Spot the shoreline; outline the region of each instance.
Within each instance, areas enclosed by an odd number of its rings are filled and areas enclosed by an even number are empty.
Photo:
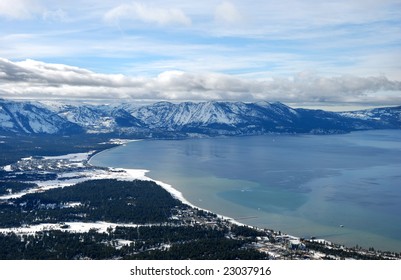
[[[90,162],[94,156],[109,150],[117,148],[124,145],[129,142],[143,141],[143,139],[135,139],[131,140],[126,140],[127,142],[123,141],[118,146],[96,152],[90,155],[87,161],[89,165],[95,168],[107,168],[114,171],[123,171],[130,176],[134,180],[148,180],[154,182],[168,192],[175,198],[184,204],[196,209],[204,211],[210,213],[215,214],[217,217],[239,226],[244,226],[255,229],[260,230],[267,229],[243,223],[240,222],[231,217],[219,214],[207,209],[197,206],[189,201],[184,197],[183,193],[173,187],[172,185],[159,180],[153,179],[145,174],[150,172],[150,170],[142,169],[119,168],[109,167],[110,166],[105,167],[94,165]],[[282,234],[287,236],[291,238],[300,240],[302,238],[282,232]],[[324,239],[319,238],[315,240],[328,244],[332,244],[332,242]],[[276,233],[281,232],[274,229],[270,229]]]
[[[147,180],[151,181],[155,183],[171,194],[173,198],[177,199],[184,204],[185,204],[193,208],[200,210],[217,215],[220,218],[228,221],[233,223],[237,225],[245,226],[253,228],[256,228],[253,226],[241,223],[237,221],[233,218],[216,213],[213,212],[207,209],[202,208],[193,204],[186,199],[182,193],[176,189],[171,185],[158,180],[155,180],[147,176],[146,177],[146,173],[150,172],[149,170],[135,169],[118,168],[117,170],[122,170],[128,173],[142,171],[144,172],[143,177],[139,178],[137,178],[133,177],[133,178],[141,180]]]
[[[38,172],[43,172],[46,168],[44,163],[49,164],[62,164],[57,171],[57,178],[50,180],[34,180],[28,182],[36,184],[36,187],[30,188],[19,192],[0,195],[0,202],[21,197],[28,194],[46,191],[52,189],[69,187],[89,180],[112,179],[124,181],[132,181],[136,180],[151,181],[155,183],[169,193],[173,198],[194,209],[201,210],[216,215],[217,217],[233,224],[255,228],[255,227],[241,223],[230,217],[218,214],[206,209],[197,206],[187,200],[182,193],[171,185],[161,181],[153,179],[146,175],[151,170],[139,169],[105,167],[94,165],[90,162],[94,156],[101,153],[118,147],[130,142],[142,141],[140,140],[118,140],[117,146],[100,150],[92,150],[87,152],[79,153],[66,154],[55,156],[42,156],[38,158],[31,157],[23,158],[15,164],[0,167],[6,171],[13,172],[15,168],[19,168],[24,165],[34,166],[38,164]],[[118,224],[101,221],[95,222],[79,223],[67,222],[70,227],[64,231],[75,231],[79,232],[87,230],[91,228],[103,229],[106,224],[112,227],[119,226],[146,226],[149,224]],[[21,233],[34,233],[46,229],[62,229],[59,224],[45,224],[31,225],[26,227],[14,228],[0,228],[0,233],[12,232]],[[76,170],[65,171],[63,168],[72,168]]]
[[[193,208],[214,214],[218,217],[231,222],[237,225],[250,227],[253,228],[257,228],[257,227],[245,224],[237,221],[233,218],[216,213],[213,212],[207,209],[202,208],[194,204],[189,201],[184,197],[183,193],[176,189],[171,185],[162,181],[153,179],[145,174],[150,172],[150,170],[142,169],[120,168],[109,167],[105,167],[111,170],[118,171],[123,171],[130,176],[135,180],[145,180],[154,182],[172,195],[176,199],[185,204]],[[94,165],[91,162],[92,158],[97,155],[110,150],[117,148],[126,144],[126,143],[133,142],[143,141],[143,139],[134,139],[130,140],[124,140],[119,144],[115,147],[110,148],[95,152],[90,155],[87,161],[89,165],[95,168],[99,167],[104,169],[104,167]]]
[[[199,207],[187,200],[182,193],[171,185],[162,181],[153,179],[146,175],[151,170],[141,169],[118,168],[94,165],[91,162],[94,156],[103,152],[120,146],[115,147],[89,151],[85,153],[68,154],[59,156],[45,156],[38,158],[24,158],[17,162],[12,168],[23,171],[24,167],[31,171],[34,166],[37,172],[46,172],[47,168],[57,165],[58,169],[52,171],[56,171],[57,175],[56,179],[44,181],[31,181],[31,183],[36,183],[37,187],[18,192],[0,196],[0,201],[9,199],[15,197],[20,197],[33,192],[40,192],[55,188],[62,188],[72,186],[78,183],[91,180],[108,179],[127,181],[139,180],[152,181],[165,190],[173,197],[189,207],[207,212],[213,214],[218,218],[235,225],[244,226],[255,229],[259,231],[270,231],[278,236],[302,242],[303,238],[280,232],[270,228],[254,226],[239,222],[233,218]],[[89,228],[93,226],[104,228],[104,222],[100,221],[78,224],[74,226],[70,223],[70,231],[77,230],[77,226]],[[322,238],[310,239],[306,238],[305,240],[311,242],[316,242],[324,244],[327,246],[336,246],[337,244]],[[35,232],[43,229],[41,225],[37,228],[29,226],[28,228],[21,231],[31,231]],[[0,232],[18,232],[18,228],[1,228]],[[58,228],[58,225],[43,224],[43,227],[53,227]],[[125,145],[122,141],[119,145]],[[140,226],[132,224],[131,226]],[[126,224],[120,226],[128,226]],[[132,140],[131,142],[139,140]]]
[[[295,234],[291,234],[290,231],[277,229],[277,227],[272,227],[268,225],[270,224],[259,226],[257,225],[247,224],[243,222],[240,222],[233,218],[228,215],[222,215],[217,212],[209,210],[205,208],[200,207],[186,199],[182,192],[175,188],[171,185],[162,181],[164,179],[155,180],[145,174],[152,171],[147,169],[143,176],[146,180],[150,180],[154,182],[166,190],[174,197],[178,199],[185,204],[191,207],[215,214],[219,217],[223,219],[231,222],[235,224],[252,228],[260,230],[271,230],[277,233],[281,232],[286,235],[291,236],[295,238],[300,239],[319,241],[329,244],[334,244],[343,246],[347,248],[353,248],[353,245],[348,244],[346,245],[342,242],[334,241],[327,239],[323,236],[320,236],[313,233],[302,235]],[[394,249],[389,248],[379,249],[379,250],[384,251],[394,251]],[[126,172],[131,170],[135,171],[137,169],[119,168]],[[362,244],[363,248],[370,248],[370,244]],[[360,245],[357,241],[355,244]],[[96,155],[94,153],[93,157]],[[110,149],[106,149],[105,151]],[[373,247],[376,248],[376,246]]]

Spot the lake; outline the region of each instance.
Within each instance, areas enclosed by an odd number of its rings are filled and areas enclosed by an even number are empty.
[[[276,135],[218,138],[177,140],[147,140],[135,142],[102,152],[93,157],[91,161],[92,165],[137,169],[149,169],[148,176],[172,185],[176,189],[182,192],[185,198],[196,205],[222,215],[228,216],[246,224],[278,230],[297,236],[323,238],[341,244],[401,252],[401,130],[379,130],[349,133],[342,135]]]

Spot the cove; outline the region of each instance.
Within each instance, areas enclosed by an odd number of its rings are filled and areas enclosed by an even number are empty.
[[[178,140],[145,140],[131,143],[99,153],[91,159],[91,165],[150,170],[147,176],[169,184],[181,192],[187,200],[196,205],[222,215],[228,216],[246,224],[278,230],[294,235],[308,238],[313,236],[349,246],[373,247],[380,250],[401,251],[401,155],[401,130],[378,130],[357,132],[341,135],[274,135]]]

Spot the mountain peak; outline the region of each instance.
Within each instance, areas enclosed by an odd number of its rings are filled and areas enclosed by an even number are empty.
[[[36,102],[14,101],[6,100],[8,101],[1,101],[0,106],[2,109],[0,112],[0,118],[1,122],[0,131],[16,133],[39,134],[70,134],[82,132],[82,128],[78,125],[67,120],[58,115],[44,105]]]
[[[321,110],[294,109],[280,102],[270,102],[264,101],[252,103],[216,101],[174,103],[163,101],[150,105],[142,105],[126,103],[119,105],[77,105],[14,101],[0,99],[0,131],[11,133],[44,133],[48,134],[89,133],[115,133],[134,136],[139,135],[143,136],[156,134],[161,137],[173,137],[195,135],[250,135],[270,133],[345,133],[353,130],[387,128],[401,128],[401,107],[393,107],[341,113],[329,112]]]

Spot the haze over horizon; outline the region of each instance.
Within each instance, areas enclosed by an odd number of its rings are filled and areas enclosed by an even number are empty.
[[[188,100],[199,101],[216,100],[239,101],[279,101],[295,107],[354,108],[401,105],[401,13],[401,0],[363,0],[352,1],[336,0],[324,2],[314,0],[298,1],[293,0],[273,1],[218,1],[208,0],[197,3],[179,0],[170,1],[94,0],[74,1],[26,0],[0,1],[0,97],[16,99],[118,100],[173,101]]]

